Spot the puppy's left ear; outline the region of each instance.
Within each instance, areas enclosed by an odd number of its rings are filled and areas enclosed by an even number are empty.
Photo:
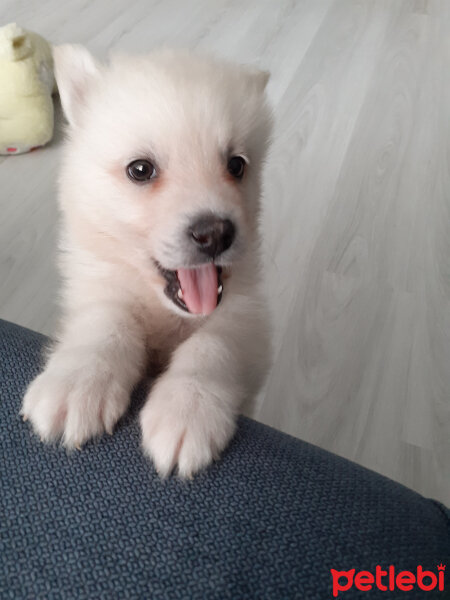
[[[79,123],[80,115],[84,107],[87,93],[94,80],[99,74],[99,66],[86,48],[80,45],[69,45],[53,46],[53,57],[54,61],[55,75],[62,106],[70,125],[75,126]]]

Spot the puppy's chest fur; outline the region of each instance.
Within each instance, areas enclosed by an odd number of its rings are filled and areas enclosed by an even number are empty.
[[[155,375],[161,372],[167,368],[172,354],[180,344],[188,338],[197,330],[200,325],[198,321],[184,319],[164,309],[155,312],[151,307],[141,305],[136,308],[136,315],[142,326],[145,335],[145,339],[147,356],[147,369],[150,375]]]

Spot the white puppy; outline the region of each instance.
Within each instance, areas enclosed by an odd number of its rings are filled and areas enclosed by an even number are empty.
[[[177,465],[180,476],[188,477],[211,462],[222,451],[234,433],[236,416],[243,401],[255,395],[266,373],[269,347],[267,321],[259,285],[259,240],[260,169],[267,148],[271,121],[265,98],[266,73],[181,52],[164,50],[147,56],[114,57],[109,66],[99,66],[82,46],[63,46],[55,49],[55,70],[62,103],[69,125],[60,179],[60,205],[62,216],[60,267],[65,282],[62,293],[63,316],[58,337],[43,373],[29,386],[21,411],[44,441],[60,438],[67,447],[80,447],[86,440],[105,431],[110,432],[127,408],[133,387],[146,373],[150,362],[164,369],[151,390],[140,417],[143,447],[163,477]]]

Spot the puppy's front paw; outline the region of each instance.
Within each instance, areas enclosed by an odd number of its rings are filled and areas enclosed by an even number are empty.
[[[23,403],[21,413],[24,419],[30,421],[34,429],[43,441],[50,441],[61,437],[65,447],[79,447],[87,440],[106,431],[111,433],[115,424],[125,411],[129,402],[129,393],[120,383],[111,369],[95,360],[79,364],[74,360],[57,360],[32,382],[27,391]]]
[[[164,376],[156,384],[141,414],[142,442],[144,450],[151,458],[159,474],[164,477],[169,474],[177,464],[180,477],[188,478],[217,458],[231,438],[235,430],[235,418],[232,408],[234,404],[232,395],[224,389],[214,389],[213,385],[191,379]]]

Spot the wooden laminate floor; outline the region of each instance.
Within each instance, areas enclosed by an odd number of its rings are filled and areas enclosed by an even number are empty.
[[[265,171],[264,214],[266,285],[274,316],[275,361],[259,403],[255,418],[379,471],[427,495],[450,504],[450,2],[443,0],[126,0],[40,0],[1,0],[0,24],[14,21],[47,37],[54,43],[79,42],[104,58],[112,48],[141,51],[163,44],[203,49],[243,62],[255,63],[272,71],[268,92],[274,106],[276,124],[273,147]],[[54,265],[56,226],[55,179],[58,173],[61,134],[58,127],[53,143],[45,150],[18,157],[0,158],[0,317],[51,334],[53,330],[58,279]]]

